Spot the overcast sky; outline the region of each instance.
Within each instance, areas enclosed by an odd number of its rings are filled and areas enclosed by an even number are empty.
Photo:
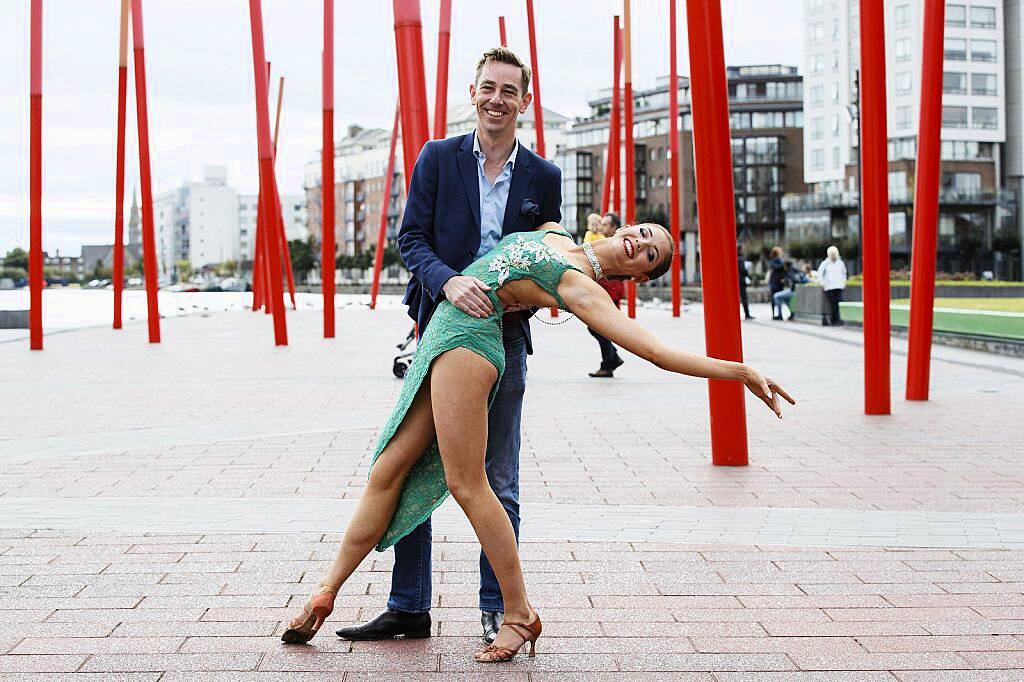
[[[143,0],[151,146],[155,193],[200,178],[205,165],[226,165],[230,183],[243,193],[256,193],[257,179],[252,60],[247,0]],[[119,0],[46,0],[44,7],[44,249],[77,256],[81,243],[112,243]],[[263,0],[265,31],[275,86],[279,75],[286,77],[278,171],[281,193],[301,194],[304,163],[318,157],[321,132],[320,54],[322,47],[322,4],[320,0]],[[621,10],[621,0],[535,0],[542,93],[545,107],[570,116],[585,114],[587,99],[611,83],[611,16]],[[389,128],[396,98],[392,4],[384,0],[336,0],[335,135],[340,139],[349,123]],[[28,246],[29,0],[5,0],[0,36],[0,159],[0,254],[15,246]],[[795,0],[723,0],[726,55],[728,64],[779,63],[802,64],[802,3]],[[473,65],[481,52],[498,43],[497,15],[505,14],[510,47],[529,60],[524,0],[454,0],[449,98],[453,103],[467,97]],[[668,72],[667,0],[634,0],[634,86],[643,89]],[[428,98],[434,98],[438,0],[422,0]],[[132,68],[129,60],[127,193],[137,184],[138,165]],[[684,2],[679,1],[679,73],[688,74]]]

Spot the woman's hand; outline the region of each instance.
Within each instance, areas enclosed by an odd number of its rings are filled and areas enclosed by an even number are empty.
[[[792,405],[796,404],[794,399],[774,381],[766,377],[749,365],[745,365],[741,380],[748,389],[771,409],[779,419],[783,418],[779,397],[783,398]]]

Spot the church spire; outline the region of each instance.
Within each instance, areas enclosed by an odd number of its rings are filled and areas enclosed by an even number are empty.
[[[140,213],[137,198],[137,189],[133,188],[133,196],[130,214],[129,227],[128,234],[129,238],[128,242],[130,246],[141,246],[141,228]]]

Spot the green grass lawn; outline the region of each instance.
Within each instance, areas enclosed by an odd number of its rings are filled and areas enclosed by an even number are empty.
[[[934,308],[944,308],[963,309],[1004,312],[1024,313],[1024,298],[936,298]],[[910,305],[910,299],[894,299],[892,304]]]

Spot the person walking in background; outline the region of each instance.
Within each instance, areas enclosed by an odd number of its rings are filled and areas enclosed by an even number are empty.
[[[786,265],[782,259],[783,253],[783,248],[776,246],[771,249],[770,253],[768,282],[769,286],[769,293],[772,303],[772,320],[783,320],[781,306],[776,312],[775,294],[784,291],[787,272]]]
[[[740,298],[744,314],[744,320],[751,320],[756,319],[750,314],[747,290],[749,282],[749,273],[747,267],[747,262],[743,253],[742,245],[737,245],[738,275]]]
[[[596,213],[590,213],[587,217],[586,233],[585,231],[582,242],[587,243],[601,239],[606,236],[602,222],[602,216]]]
[[[847,271],[844,261],[840,257],[839,249],[834,245],[828,247],[826,259],[822,261],[817,270],[819,280],[828,300],[830,308],[829,325],[834,326],[842,326],[843,322],[840,316],[840,308],[839,304],[842,300],[843,291],[846,285]]]
[[[613,372],[624,362],[618,353],[615,345],[608,339],[593,329],[588,328],[589,333],[598,341],[601,353],[601,365],[597,371],[589,373],[590,378],[613,378]],[[588,215],[588,232],[584,241],[587,243],[613,236],[621,225],[621,220],[617,214],[610,212],[603,217],[597,216],[599,220],[599,230],[593,233],[589,231],[590,218],[597,214]],[[597,282],[609,295],[616,307],[620,306],[624,293],[624,283],[620,280],[612,280],[601,278]]]

